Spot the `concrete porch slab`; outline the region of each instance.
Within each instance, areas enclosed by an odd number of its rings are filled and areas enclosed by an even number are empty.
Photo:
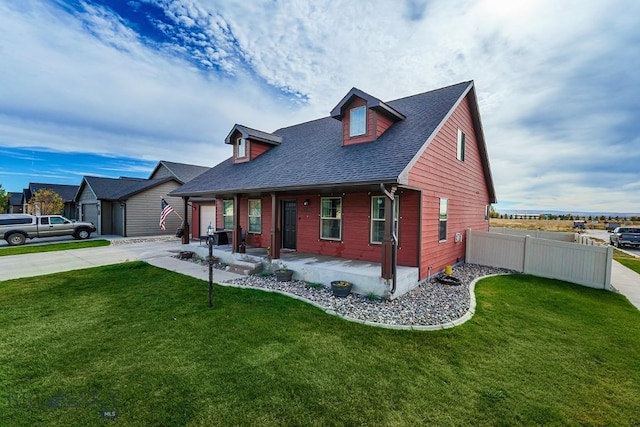
[[[245,254],[232,253],[230,244],[213,247],[213,255],[226,264],[234,264],[239,261],[259,261],[263,263],[263,270],[272,271],[279,268],[287,268],[294,271],[293,279],[322,284],[328,287],[332,281],[345,280],[353,284],[352,292],[363,295],[373,294],[383,297],[389,297],[392,283],[381,278],[381,264],[363,261],[295,252],[283,250],[280,259],[268,260],[266,248],[248,248]],[[418,267],[397,266],[396,292],[390,297],[394,299],[404,294],[417,286],[419,281]],[[208,249],[206,245],[195,242],[183,246],[183,250],[193,251],[200,257],[205,258],[208,254]]]

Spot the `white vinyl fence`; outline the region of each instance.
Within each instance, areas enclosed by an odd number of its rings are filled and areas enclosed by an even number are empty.
[[[477,264],[509,269],[542,277],[557,279],[595,288],[610,290],[613,249],[609,247],[594,246],[591,240],[572,233],[551,233],[555,234],[569,234],[573,236],[572,241],[562,241],[530,236],[536,231],[529,231],[529,235],[515,235],[467,230],[466,255],[466,263]]]

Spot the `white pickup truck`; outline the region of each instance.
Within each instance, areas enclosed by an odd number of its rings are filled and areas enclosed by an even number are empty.
[[[24,214],[0,214],[0,237],[5,240],[12,246],[21,245],[25,243],[26,239],[70,235],[77,239],[86,239],[90,237],[91,233],[96,231],[95,225],[89,222],[76,222],[59,215],[51,215],[35,216]]]

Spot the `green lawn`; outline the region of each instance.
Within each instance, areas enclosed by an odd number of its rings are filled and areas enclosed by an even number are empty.
[[[111,241],[100,239],[99,240],[77,241],[34,245],[7,247],[0,248],[0,256],[4,256],[26,254],[33,253],[57,251],[88,248],[96,247],[109,246]]]
[[[224,287],[215,287],[216,309],[207,308],[207,283],[138,262],[0,283],[0,426],[171,425],[211,426],[328,425],[640,425],[640,314],[622,295],[524,275],[502,276],[484,279],[475,287],[478,303],[476,315],[461,327],[435,332],[394,331],[354,324],[329,315],[305,303],[272,293]],[[99,411],[116,410],[116,421],[103,417]]]
[[[630,255],[620,250],[614,249],[614,259],[629,268],[640,274],[640,258]]]

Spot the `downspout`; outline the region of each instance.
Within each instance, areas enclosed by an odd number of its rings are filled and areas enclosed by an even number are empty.
[[[392,251],[391,261],[392,273],[392,286],[390,294],[392,295],[395,293],[397,282],[397,248],[398,240],[395,229],[395,198],[394,194],[397,188],[392,186],[391,192],[387,191],[384,185],[384,183],[380,183],[380,188],[383,193],[391,203],[390,214],[389,220],[391,225]]]

